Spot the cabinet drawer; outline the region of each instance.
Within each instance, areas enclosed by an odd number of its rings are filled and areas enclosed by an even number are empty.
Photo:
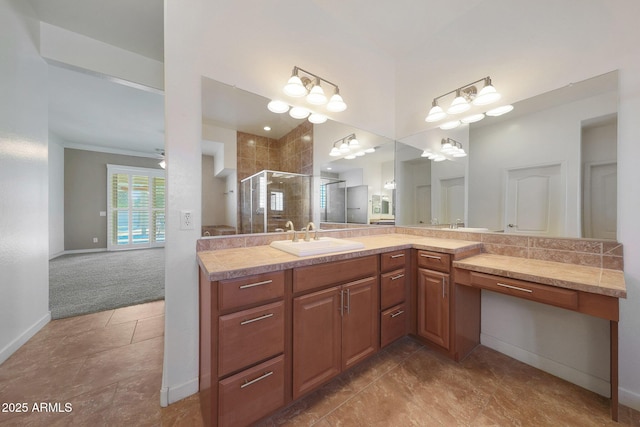
[[[417,254],[418,260],[417,259],[418,267],[433,270],[444,272],[450,272],[450,255],[442,253],[427,251],[423,250],[419,250]]]
[[[406,304],[400,304],[381,313],[381,347],[385,346],[407,334],[407,319]]]
[[[380,254],[381,266],[381,271],[384,272],[404,267],[406,263],[406,250],[400,250],[391,252]]]
[[[385,309],[392,306],[404,302],[405,298],[405,292],[406,274],[405,269],[401,269],[381,275],[381,297],[380,301],[381,309]]]
[[[560,288],[512,279],[505,278],[482,273],[471,272],[471,285],[493,291],[526,299],[574,310],[578,309],[578,292],[573,290]]]
[[[285,382],[284,367],[284,359],[282,355],[254,367],[241,372],[219,382],[219,425],[236,427],[249,425],[284,405],[285,398],[284,387]]]
[[[269,273],[255,275],[234,279],[224,280],[219,282],[218,290],[219,294],[219,310],[229,309],[283,297],[284,293],[284,271]]]
[[[377,274],[378,270],[378,259],[377,255],[372,255],[348,260],[332,262],[309,266],[297,268],[293,270],[293,289],[294,293],[309,290],[327,285],[340,284],[354,280]]]
[[[284,351],[284,302],[278,302],[219,317],[219,377],[241,369],[251,364],[276,355]]]

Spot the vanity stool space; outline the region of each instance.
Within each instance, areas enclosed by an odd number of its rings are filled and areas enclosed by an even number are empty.
[[[626,292],[623,271],[605,270],[599,268],[530,259],[521,259],[515,264],[512,257],[490,254],[481,254],[454,263],[455,285],[456,293],[464,296],[464,311],[468,314],[465,330],[457,333],[463,333],[471,348],[480,343],[480,318],[481,290],[487,290],[550,305],[609,320],[610,326],[610,371],[611,415],[614,421],[618,421],[618,342],[619,298],[626,298]],[[460,305],[457,310],[462,310]]]

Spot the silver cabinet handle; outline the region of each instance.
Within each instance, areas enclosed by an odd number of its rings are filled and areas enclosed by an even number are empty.
[[[501,283],[497,283],[497,286],[520,291],[529,293],[533,293],[533,290],[524,288],[518,287],[511,285]]]
[[[346,290],[347,294],[347,314],[350,314],[350,289],[348,289]]]
[[[402,254],[391,255],[390,258],[395,258],[404,257],[404,253],[400,253]]]
[[[341,290],[340,293],[340,311],[341,317],[344,316],[344,290]]]
[[[443,275],[442,280],[442,297],[444,300],[445,296],[445,278]]]
[[[249,381],[247,379],[240,387],[240,388],[244,388],[251,385],[268,377],[272,375],[273,375],[274,371],[265,372],[265,373],[259,377]]]
[[[258,321],[266,319],[274,316],[274,314],[273,313],[269,313],[252,319],[246,320],[241,322],[240,325],[244,325],[252,323]]]
[[[404,311],[402,310],[397,311],[399,312],[393,313],[389,316],[392,318],[394,318],[404,313]]]
[[[441,260],[441,257],[437,256],[430,255],[424,254],[420,254],[421,257],[425,257],[425,258]]]
[[[404,274],[398,274],[400,275],[393,276],[389,279],[393,280],[396,280],[404,277]]]
[[[267,281],[263,281],[250,284],[242,285],[238,288],[241,289],[245,289],[263,285],[269,284],[273,282],[273,280],[265,280]]]

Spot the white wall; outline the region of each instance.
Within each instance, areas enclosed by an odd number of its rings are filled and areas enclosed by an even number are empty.
[[[562,164],[565,169],[567,186],[566,215],[564,219],[566,236],[579,237],[581,233],[581,125],[584,120],[613,114],[617,109],[617,93],[609,93],[505,120],[493,125],[470,126],[469,179],[469,225],[475,227],[486,227],[492,230],[499,230],[504,228],[504,173],[506,169],[557,164]]]
[[[45,63],[39,55],[36,45],[38,38],[38,22],[33,20],[29,3],[22,1],[0,0],[0,101],[0,196],[2,200],[0,209],[0,363],[7,359],[14,351],[50,320],[48,278],[48,260],[49,244],[48,237],[47,106],[47,71]]]
[[[59,140],[53,135],[49,133],[48,142],[48,186],[49,195],[48,199],[49,207],[49,259],[53,258],[63,253],[65,249],[64,244],[64,149],[63,142]]]

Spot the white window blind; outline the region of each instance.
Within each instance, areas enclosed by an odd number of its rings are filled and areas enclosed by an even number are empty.
[[[165,239],[165,183],[164,170],[107,165],[107,199],[108,214],[107,229],[108,240],[107,244],[108,250],[114,250],[163,246]]]

